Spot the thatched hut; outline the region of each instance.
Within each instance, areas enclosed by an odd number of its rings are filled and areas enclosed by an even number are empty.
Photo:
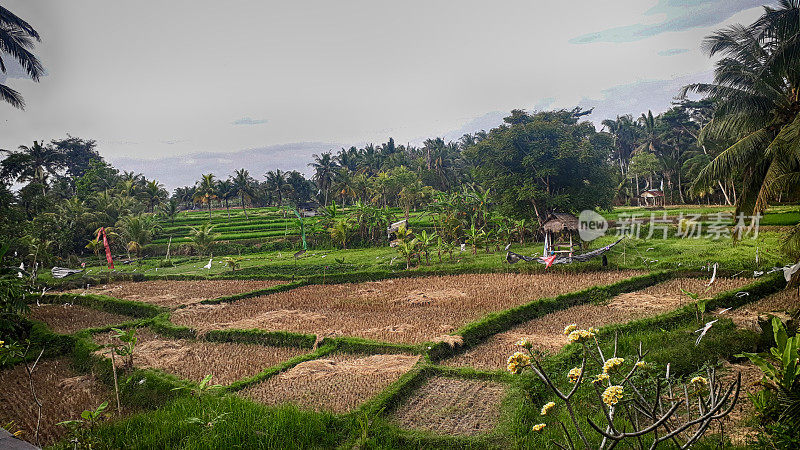
[[[665,196],[663,191],[658,189],[648,189],[650,190],[643,191],[640,195],[640,206],[643,198],[644,202],[644,206],[649,206],[656,207],[661,206],[662,208],[665,204]]]
[[[579,222],[578,218],[570,214],[564,213],[552,213],[547,218],[541,227],[544,234],[544,255],[545,257],[555,254],[568,254],[570,257],[580,244],[579,231]]]

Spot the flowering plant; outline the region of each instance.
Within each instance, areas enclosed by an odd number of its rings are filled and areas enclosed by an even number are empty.
[[[643,352],[640,344],[635,358],[626,359],[617,356],[617,340],[615,336],[612,355],[606,356],[598,341],[596,328],[581,329],[575,324],[570,324],[563,329],[570,342],[581,346],[583,351],[580,366],[571,368],[566,377],[573,386],[567,391],[562,391],[553,377],[546,372],[542,363],[542,356],[527,339],[517,343],[525,350],[514,353],[508,360],[508,372],[518,375],[529,369],[542,380],[564,407],[569,419],[565,422],[555,417],[564,438],[561,442],[551,442],[561,449],[572,449],[581,444],[586,448],[593,447],[576,414],[586,410],[583,404],[577,407],[574,395],[584,387],[596,393],[587,397],[602,411],[605,424],[600,424],[587,416],[586,421],[593,431],[599,434],[601,441],[599,448],[612,448],[624,441],[634,441],[641,447],[646,440],[654,448],[668,439],[682,448],[687,448],[698,441],[714,421],[721,419],[730,413],[738,398],[741,381],[740,376],[723,390],[717,381],[713,369],[708,371],[708,377],[697,376],[681,387],[669,376],[669,365],[664,377],[644,360],[647,352]],[[549,412],[558,406],[552,400],[541,407],[540,416],[551,416]],[[538,423],[531,428],[535,432],[546,432],[547,423]],[[600,373],[592,374],[596,367]],[[626,424],[621,425],[619,418]]]

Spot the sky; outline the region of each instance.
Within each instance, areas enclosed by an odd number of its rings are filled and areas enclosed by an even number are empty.
[[[22,112],[0,102],[0,148],[12,149],[35,140],[50,140],[70,135],[97,140],[100,153],[120,169],[141,172],[164,183],[168,189],[191,183],[209,170],[221,177],[243,166],[257,177],[272,169],[308,171],[311,154],[372,142],[419,143],[429,137],[452,138],[498,125],[511,109],[596,108],[589,119],[596,123],[619,115],[666,110],[682,85],[711,80],[714,62],[700,50],[702,38],[717,29],[735,23],[751,23],[762,11],[765,0],[710,0],[436,1],[221,1],[0,0],[2,5],[31,23],[43,38],[35,50],[48,73],[35,84],[12,65],[0,81],[23,93],[27,106]]]

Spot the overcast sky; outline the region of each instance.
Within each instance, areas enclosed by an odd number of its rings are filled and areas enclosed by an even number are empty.
[[[723,25],[750,22],[761,13],[762,0],[731,0],[415,1],[234,1],[0,0],[5,7],[29,21],[43,36],[35,51],[48,71],[39,84],[23,79],[13,66],[0,80],[23,93],[28,106],[23,112],[0,103],[0,149],[71,135],[98,140],[101,153],[116,165],[155,176],[171,188],[198,178],[200,171],[214,169],[221,176],[233,166],[253,164],[254,176],[268,169],[304,169],[310,154],[329,148],[384,141],[391,135],[399,144],[436,136],[456,138],[462,133],[492,128],[511,108],[538,109],[580,106],[595,107],[594,122],[621,114],[665,110],[681,84],[709,80],[714,63],[699,51],[702,38]],[[171,170],[157,159],[170,158]]]

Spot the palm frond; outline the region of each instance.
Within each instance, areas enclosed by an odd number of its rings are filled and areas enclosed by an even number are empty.
[[[37,31],[26,21],[20,18],[4,7],[0,6],[0,26],[11,28],[17,28],[24,31],[30,37],[40,41],[41,39]]]
[[[0,99],[12,105],[13,107],[24,110],[25,104],[24,100],[19,92],[4,85],[0,83]]]

